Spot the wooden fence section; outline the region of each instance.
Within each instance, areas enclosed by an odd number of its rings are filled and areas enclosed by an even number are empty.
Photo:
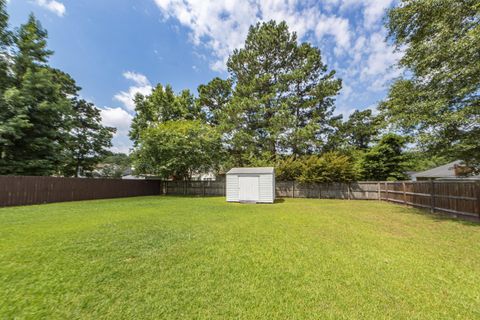
[[[226,192],[226,181],[163,181],[162,186],[162,193],[166,195],[183,195],[206,196],[225,196]]]
[[[480,219],[480,183],[472,181],[421,181],[413,182],[409,181],[407,182],[383,182],[379,184],[380,190],[380,199],[383,200],[404,204],[416,207],[428,209],[432,212],[448,213],[457,216]]]
[[[281,181],[276,183],[276,197],[334,199],[371,200],[383,200],[428,209],[433,212],[441,212],[463,217],[480,219],[480,182],[468,181],[366,182],[315,184],[302,184],[290,181],[286,182]],[[34,177],[0,176],[0,206],[7,206],[24,205],[70,201],[140,196],[155,195],[225,196],[225,181],[170,181],[146,180],[92,179],[64,178],[52,177]]]
[[[379,200],[378,186],[378,182],[363,182],[341,183],[303,184],[292,181],[284,182],[286,181],[276,182],[276,195],[279,197],[304,198],[335,199]]]
[[[344,183],[314,184],[300,184],[296,182],[291,181],[287,182],[276,182],[276,193],[277,197],[310,198],[339,199],[379,200],[378,185],[376,182],[357,182],[348,184]],[[164,195],[185,195],[208,196],[225,196],[226,192],[225,187],[225,181],[164,181],[162,189]]]
[[[161,182],[154,180],[131,180],[109,179],[90,179],[47,177],[13,176],[0,176],[0,206],[9,206],[39,204],[45,203],[99,199],[153,195],[157,195],[161,194]]]

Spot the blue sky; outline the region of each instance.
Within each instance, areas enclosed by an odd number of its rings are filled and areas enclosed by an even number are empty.
[[[258,21],[274,19],[287,21],[290,29],[297,32],[301,40],[310,42],[321,49],[323,58],[330,68],[336,70],[344,85],[336,104],[336,112],[346,116],[356,109],[374,108],[377,102],[385,97],[387,85],[401,72],[393,66],[400,56],[385,40],[386,33],[382,21],[384,11],[393,4],[395,0],[323,0],[319,1],[299,0],[234,1],[196,0],[9,0],[8,7],[11,27],[25,22],[30,12],[34,13],[49,33],[49,47],[56,52],[51,59],[52,65],[70,74],[82,88],[81,95],[101,108],[104,123],[119,128],[114,140],[114,151],[127,152],[131,144],[126,136],[133,113],[132,98],[136,92],[148,93],[156,83],[171,84],[176,91],[188,88],[195,92],[198,85],[207,82],[216,76],[227,77],[225,62],[232,49],[242,46],[249,26]]]

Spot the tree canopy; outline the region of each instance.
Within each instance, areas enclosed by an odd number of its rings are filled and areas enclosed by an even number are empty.
[[[8,31],[8,16],[5,11],[5,2],[1,0],[0,6],[0,174],[35,175],[67,174],[75,175],[77,171],[70,169],[72,164],[81,162],[83,166],[90,166],[97,160],[95,156],[111,145],[111,129],[102,127],[98,109],[83,101],[85,108],[80,108],[77,99],[79,88],[68,74],[49,66],[48,62],[53,52],[47,48],[47,32],[32,13],[26,23],[22,25],[14,32]],[[90,163],[86,165],[87,157]]]
[[[235,50],[228,60],[227,64],[234,86],[231,102],[227,107],[225,119],[225,131],[229,138],[227,143],[236,157],[234,162],[244,165],[249,156],[260,156],[264,153],[275,155],[289,152],[298,155],[321,151],[324,139],[329,132],[334,110],[334,98],[341,88],[341,80],[335,78],[335,71],[329,71],[326,65],[322,62],[320,50],[307,43],[298,43],[297,34],[289,31],[285,22],[270,21],[265,23],[258,23],[250,28],[243,48]]]
[[[134,154],[134,161],[135,167],[139,172],[151,174],[165,178],[182,179],[189,180],[193,174],[201,172],[207,172],[217,170],[223,158],[223,152],[220,137],[217,131],[209,125],[197,120],[169,120],[150,127],[142,131],[139,145]]]
[[[436,155],[443,155],[473,163],[480,163],[480,86],[480,3],[476,0],[466,0],[462,1],[448,0],[435,1],[427,0],[404,0],[388,12],[387,23],[390,38],[398,48],[405,53],[398,64],[408,71],[407,76],[395,82],[390,89],[387,99],[380,105],[380,109],[389,122],[414,137],[418,145]]]

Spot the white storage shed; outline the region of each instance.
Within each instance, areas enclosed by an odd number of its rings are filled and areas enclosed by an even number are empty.
[[[226,177],[226,197],[228,202],[248,202],[269,203],[273,203],[275,199],[275,175],[273,167],[259,167],[255,168],[234,168],[227,172]]]

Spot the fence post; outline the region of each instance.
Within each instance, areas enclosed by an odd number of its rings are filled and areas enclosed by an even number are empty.
[[[208,181],[202,181],[202,183],[203,191],[202,189],[203,197],[205,197],[206,193],[205,188],[206,190],[206,182]]]
[[[406,193],[406,189],[405,182],[402,182],[403,190],[403,196],[404,204],[407,204]]]
[[[389,194],[388,186],[388,182],[384,182],[385,189],[386,199],[388,202],[389,198],[388,196],[389,196],[388,192]]]
[[[480,182],[477,182],[476,185],[476,192],[477,196],[476,205],[476,213],[478,214],[479,220],[480,218]]]
[[[187,182],[188,181],[184,180],[184,195],[188,194],[187,193]]]
[[[292,198],[295,198],[295,180],[293,180],[292,183]]]
[[[351,184],[349,183],[347,183],[347,188],[348,200],[351,200]]]
[[[431,181],[431,212],[433,213],[435,210],[435,184],[433,178]]]
[[[379,181],[377,184],[378,199],[379,200],[381,200],[381,186]]]

